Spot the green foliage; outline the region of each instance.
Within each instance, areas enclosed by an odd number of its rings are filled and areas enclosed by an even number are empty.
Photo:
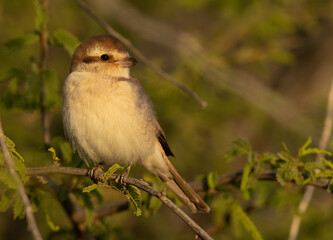
[[[10,206],[12,205],[14,198],[13,198],[16,192],[12,189],[7,189],[4,194],[3,193],[0,201],[0,211],[3,212],[7,211]]]
[[[242,208],[236,201],[229,197],[229,198],[226,199],[226,203],[229,204],[229,207],[233,217],[242,224],[242,225],[245,229],[250,235],[252,239],[257,240],[261,240],[263,239],[261,235],[258,230],[254,224]]]
[[[90,185],[82,189],[82,192],[85,193],[89,193],[93,190],[95,190],[98,186],[98,184],[94,184]]]
[[[20,37],[14,38],[6,42],[5,41],[5,46],[11,51],[15,51],[20,50],[29,46],[37,42],[39,38],[37,34],[34,32],[30,32],[32,33],[27,33],[24,35]]]
[[[124,167],[123,167],[118,164],[113,164],[115,165],[112,165],[104,175],[103,177],[103,181],[106,182],[110,177],[110,176],[116,172],[123,171],[124,169]]]
[[[16,200],[16,202],[14,206],[14,219],[19,218],[19,219],[23,219],[25,215],[23,204],[21,198],[18,197]]]
[[[49,227],[52,231],[59,231],[60,229],[60,227],[58,225],[54,224],[54,223],[51,219],[49,215],[45,213],[45,218],[47,223]]]
[[[66,50],[70,57],[71,56],[72,56],[75,50],[79,44],[80,43],[78,39],[71,33],[63,29],[59,29],[59,30],[54,31],[51,40],[53,45],[62,47]]]
[[[128,185],[127,187],[126,185],[127,192],[125,195],[131,202],[134,206],[135,208],[135,212],[133,213],[137,216],[141,216],[142,212],[141,207],[142,209],[142,201],[141,194],[137,187],[136,187],[132,185]]]
[[[225,160],[229,160],[232,158],[234,158],[241,155],[247,154],[252,151],[251,149],[251,145],[246,141],[242,139],[238,138],[234,143],[234,147],[232,148],[225,154],[224,159]]]
[[[35,27],[37,31],[41,32],[44,26],[47,22],[47,17],[46,10],[43,4],[43,1],[41,0],[34,0],[35,8],[36,12],[35,23]]]

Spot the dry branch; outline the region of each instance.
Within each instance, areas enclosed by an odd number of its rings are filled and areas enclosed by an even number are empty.
[[[8,149],[5,137],[2,126],[1,119],[0,120],[0,141],[1,149],[4,159],[6,165],[15,182],[18,191],[23,204],[28,224],[28,229],[32,234],[34,239],[37,240],[42,240],[42,237],[37,225],[30,202],[30,201],[25,191],[24,185],[23,184],[20,178],[15,169],[14,161],[11,156]]]
[[[201,238],[205,240],[211,240],[212,238],[195,222],[182,210],[177,206],[169,199],[165,195],[164,193],[158,191],[153,188],[147,183],[142,180],[137,179],[129,177],[124,179],[124,183],[129,184],[135,186],[144,191],[156,197],[161,201],[182,219],[188,226],[192,228],[195,233]],[[88,169],[73,168],[61,167],[49,166],[51,167],[31,168],[27,169],[29,175],[47,175],[53,173],[60,173],[72,175],[89,177],[95,181],[99,179],[103,179],[104,172],[102,170],[98,171],[92,171]],[[109,179],[109,181],[114,181],[118,175],[112,175]]]

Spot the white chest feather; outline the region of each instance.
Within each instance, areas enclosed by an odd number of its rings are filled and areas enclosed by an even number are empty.
[[[156,138],[156,130],[154,126],[155,117],[148,103],[139,104],[141,100],[135,84],[131,83],[131,81],[121,80],[104,75],[76,72],[72,72],[66,80],[64,87],[63,112],[63,121],[66,134],[73,146],[78,152],[81,157],[90,165],[95,165],[99,163],[110,165],[116,162],[124,164],[132,164],[145,158],[153,151]]]

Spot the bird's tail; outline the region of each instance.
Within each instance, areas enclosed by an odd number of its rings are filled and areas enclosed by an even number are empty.
[[[187,183],[178,173],[176,169],[173,166],[167,157],[163,154],[163,158],[172,176],[172,178],[165,181],[164,182],[167,186],[177,197],[188,209],[195,213],[195,212],[199,211],[208,213],[210,210],[209,206],[205,203],[202,199]]]

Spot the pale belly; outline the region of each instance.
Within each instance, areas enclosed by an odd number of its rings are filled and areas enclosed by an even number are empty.
[[[155,142],[154,130],[151,126],[150,118],[145,117],[144,112],[138,108],[136,101],[137,97],[130,83],[124,81],[111,84],[109,81],[101,81],[98,85],[89,81],[85,82],[81,79],[79,85],[75,80],[67,82],[67,88],[64,92],[63,109],[63,121],[66,134],[72,145],[89,166],[101,163],[107,165],[112,165],[113,163],[128,164],[132,164],[144,159],[154,151],[154,140]]]

